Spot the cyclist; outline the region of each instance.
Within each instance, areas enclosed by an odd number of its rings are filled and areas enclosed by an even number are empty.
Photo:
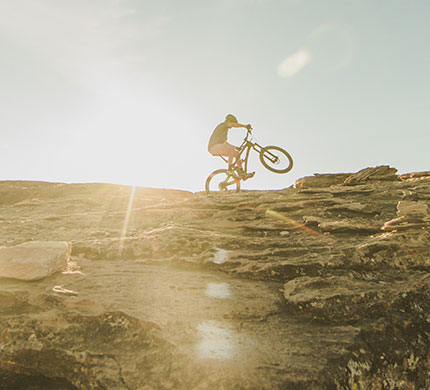
[[[236,147],[227,142],[228,132],[230,128],[234,127],[251,129],[251,124],[246,125],[240,124],[235,116],[231,114],[227,114],[225,121],[219,124],[214,130],[209,140],[208,149],[209,153],[215,156],[221,156],[228,157],[228,170],[232,172],[235,166],[237,167],[237,171],[241,179],[245,180],[254,176],[255,172],[247,174],[243,169],[241,160],[239,158],[239,153]]]

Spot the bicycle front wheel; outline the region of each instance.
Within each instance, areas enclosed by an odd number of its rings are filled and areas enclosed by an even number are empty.
[[[225,192],[240,192],[240,179],[235,175],[229,172],[225,169],[220,169],[216,170],[209,175],[206,181],[205,186],[206,193]]]
[[[275,146],[265,146],[260,152],[260,160],[264,167],[271,171],[279,174],[288,172],[292,169],[293,165],[293,160],[289,153],[283,149],[279,147]]]

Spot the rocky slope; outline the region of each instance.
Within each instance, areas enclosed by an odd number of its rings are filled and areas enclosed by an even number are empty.
[[[13,246],[29,241],[66,241],[72,244],[71,260],[66,271],[38,281],[29,282],[3,278],[0,283],[0,389],[16,389],[30,377],[36,382],[57,381],[54,388],[73,389],[422,389],[430,387],[429,367],[430,307],[430,219],[428,213],[430,198],[430,171],[399,176],[393,168],[382,166],[350,174],[315,175],[298,180],[295,187],[277,191],[246,191],[230,194],[206,194],[99,184],[66,184],[16,181],[0,182],[0,245]]]

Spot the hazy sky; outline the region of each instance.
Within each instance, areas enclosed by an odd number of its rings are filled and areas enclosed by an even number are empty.
[[[255,178],[245,184],[245,188],[286,188],[300,177],[320,173],[354,172],[366,167],[387,164],[406,172],[429,170],[430,118],[430,0],[62,0],[0,0],[0,148],[1,180],[16,179],[73,182],[105,182],[202,191],[207,174],[226,164],[206,151],[211,130],[229,113],[235,114],[242,123],[253,125],[255,138],[263,145],[280,145],[291,153],[295,162],[294,170],[284,176],[265,171],[255,154],[251,156],[251,168],[257,172]],[[231,129],[229,141],[238,144],[244,135],[243,129]]]

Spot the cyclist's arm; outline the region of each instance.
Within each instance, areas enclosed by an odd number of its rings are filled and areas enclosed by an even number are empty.
[[[249,126],[247,125],[246,125],[238,123],[230,123],[231,127],[243,128],[247,128]]]

